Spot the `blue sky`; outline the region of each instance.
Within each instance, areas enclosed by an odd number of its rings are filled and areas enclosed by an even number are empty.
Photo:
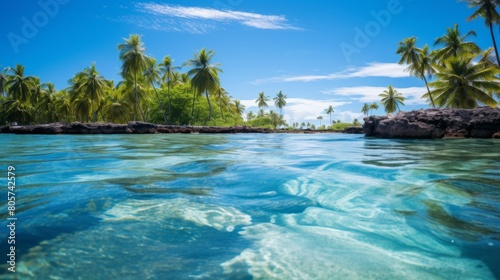
[[[165,55],[170,55],[178,67],[203,47],[216,51],[214,62],[220,63],[224,73],[220,76],[222,84],[233,98],[240,99],[249,111],[257,111],[255,100],[259,92],[263,91],[272,98],[281,89],[288,97],[288,105],[284,109],[285,118],[290,122],[310,122],[318,125],[317,116],[329,117],[323,111],[331,104],[334,108],[333,120],[351,121],[355,118],[362,119],[360,111],[363,103],[379,101],[378,95],[391,84],[408,98],[404,111],[428,107],[425,100],[419,98],[425,91],[422,82],[402,71],[404,67],[396,64],[400,57],[395,53],[399,40],[416,35],[420,46],[426,43],[430,45],[450,27],[457,22],[463,33],[475,29],[478,36],[475,40],[483,49],[491,46],[491,40],[482,20],[466,22],[466,18],[473,12],[466,4],[450,0],[388,0],[354,1],[242,0],[177,1],[47,0],[33,1],[3,0],[0,36],[0,67],[26,65],[26,74],[40,77],[43,82],[53,82],[58,90],[67,87],[67,81],[77,72],[95,63],[99,72],[108,79],[118,81],[121,64],[118,57],[117,45],[131,34],[141,34],[148,54],[160,61]],[[375,114],[385,114],[380,108]]]

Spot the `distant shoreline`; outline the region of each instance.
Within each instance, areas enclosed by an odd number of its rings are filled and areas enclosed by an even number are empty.
[[[258,128],[243,126],[224,127],[210,126],[189,126],[167,125],[162,125],[136,121],[125,124],[101,123],[81,123],[77,122],[69,123],[61,122],[44,124],[28,125],[22,125],[0,126],[0,133],[25,134],[44,134],[48,135],[53,134],[158,134],[225,134],[248,133],[260,133],[305,134],[328,133],[336,133],[363,134],[363,127],[349,127],[343,130],[312,130],[310,129],[298,130]]]

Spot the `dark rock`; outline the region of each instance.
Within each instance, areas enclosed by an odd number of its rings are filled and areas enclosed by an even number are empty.
[[[8,133],[10,130],[10,126],[4,125],[6,126],[0,126],[0,133]]]
[[[474,109],[434,109],[420,110],[408,112],[401,112],[392,116],[371,116],[364,119],[363,131],[365,136],[369,136],[385,138],[426,138],[430,139],[437,138],[491,138],[495,133],[500,132],[500,108],[479,107]]]
[[[107,123],[109,124],[101,124],[98,128],[101,134],[120,134],[129,133],[130,130],[127,130],[129,125]]]
[[[53,123],[51,124],[32,125],[20,126],[11,126],[9,130],[9,132],[15,133],[18,134],[58,134],[62,132],[62,130],[63,124],[59,123]]]
[[[343,133],[350,134],[363,134],[363,127],[346,127],[343,131]]]
[[[64,134],[86,134],[88,128],[85,124],[81,124],[81,123],[76,122],[67,125],[62,128]]]
[[[150,133],[156,133],[157,131],[157,126],[153,124],[150,123],[133,121],[128,123],[128,128],[130,128],[131,133],[137,133],[141,134]]]

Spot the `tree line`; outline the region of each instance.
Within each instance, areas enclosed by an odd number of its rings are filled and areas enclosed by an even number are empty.
[[[426,99],[431,107],[458,108],[470,109],[482,105],[497,107],[498,103],[497,99],[500,98],[500,85],[498,77],[500,73],[500,59],[495,39],[493,26],[500,25],[500,15],[496,9],[500,5],[500,1],[494,0],[463,0],[469,4],[469,8],[476,8],[474,12],[467,20],[473,20],[479,17],[483,18],[492,38],[493,47],[483,50],[473,41],[468,39],[477,36],[476,31],[461,32],[458,23],[446,30],[445,34],[434,41],[434,47],[441,46],[441,48],[432,51],[427,43],[421,48],[417,47],[417,37],[404,38],[399,44],[396,53],[402,56],[398,63],[409,66],[405,69],[413,76],[423,81],[427,91],[422,97]],[[400,106],[404,106],[405,97],[390,85],[387,90],[380,94],[382,98],[380,102],[388,114],[400,110]],[[369,104],[365,103],[361,110],[367,116],[371,110],[379,108],[376,103]]]
[[[215,51],[203,49],[195,54],[192,59],[187,60],[182,66],[188,68],[187,73],[179,73],[180,66],[175,66],[171,57],[167,55],[159,62],[154,58],[146,55],[146,49],[139,35],[131,35],[118,45],[119,57],[122,63],[121,72],[122,80],[116,84],[100,75],[95,64],[91,65],[79,72],[69,79],[67,88],[57,91],[53,83],[42,83],[38,77],[26,75],[24,66],[6,67],[0,74],[0,114],[3,123],[14,122],[21,124],[58,122],[58,121],[101,122],[125,123],[129,121],[144,121],[156,123],[183,125],[231,125],[243,123],[242,115],[245,108],[238,99],[233,99],[222,86],[218,74],[223,72],[218,63],[212,63]]]

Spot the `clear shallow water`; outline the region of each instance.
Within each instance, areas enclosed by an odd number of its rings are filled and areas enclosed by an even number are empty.
[[[500,142],[493,140],[412,141],[368,139],[355,135],[328,134],[308,135],[244,135],[84,135],[80,136],[0,135],[2,166],[5,175],[8,165],[15,165],[17,181],[16,274],[7,272],[4,264],[1,279],[82,279],[487,279],[500,278]],[[0,201],[0,218],[7,224],[7,199]],[[2,253],[7,251],[5,226],[0,235]],[[1,180],[6,185],[6,174]]]

